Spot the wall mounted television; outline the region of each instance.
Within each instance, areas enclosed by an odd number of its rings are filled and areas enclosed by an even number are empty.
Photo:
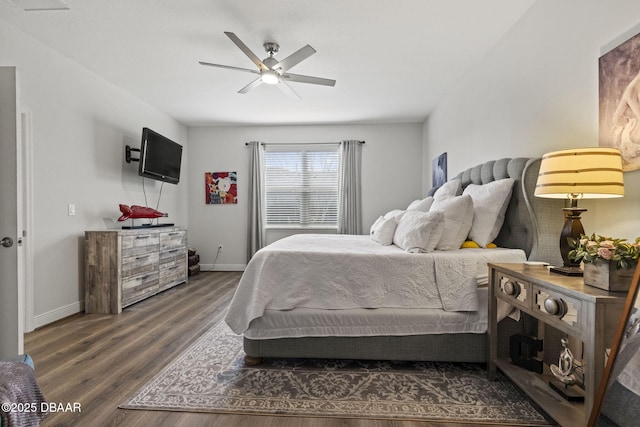
[[[178,184],[180,177],[182,151],[183,146],[146,127],[143,130],[140,150],[139,169],[139,175],[145,177],[174,184]]]

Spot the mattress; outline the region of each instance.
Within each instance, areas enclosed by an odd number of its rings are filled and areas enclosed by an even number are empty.
[[[470,312],[448,312],[440,309],[396,308],[327,310],[307,308],[298,308],[290,310],[266,310],[262,316],[252,321],[248,330],[244,332],[245,337],[253,340],[310,337],[341,336],[349,337],[364,336],[405,336],[412,335],[466,333],[481,334],[487,332],[488,322],[487,310],[488,288],[478,288],[478,293],[481,310]],[[498,301],[498,319],[500,320],[507,316],[512,309],[508,304]]]

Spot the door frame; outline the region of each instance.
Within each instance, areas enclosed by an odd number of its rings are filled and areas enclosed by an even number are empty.
[[[22,258],[21,269],[18,274],[22,276],[22,284],[24,291],[24,333],[30,332],[35,329],[35,282],[33,232],[33,157],[32,116],[31,110],[23,109],[20,115],[21,121],[21,151],[22,158],[18,165],[18,176],[22,181],[22,214],[20,219],[22,223],[20,229],[22,235],[18,237],[22,242],[21,247],[22,253],[18,256]]]

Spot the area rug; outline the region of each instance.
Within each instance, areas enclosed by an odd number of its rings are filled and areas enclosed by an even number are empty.
[[[523,425],[549,425],[543,416],[520,390],[501,375],[497,381],[488,381],[484,364],[332,360],[270,359],[255,367],[245,366],[242,339],[221,322],[203,335],[124,403],[119,408],[132,409],[295,416],[434,421]]]

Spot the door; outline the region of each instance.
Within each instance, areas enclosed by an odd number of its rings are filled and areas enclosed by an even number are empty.
[[[23,288],[20,282],[20,276],[18,244],[19,216],[21,212],[19,186],[22,180],[18,179],[20,155],[18,150],[20,137],[18,98],[18,76],[16,67],[0,67],[0,360],[17,356],[23,352],[24,313]]]

